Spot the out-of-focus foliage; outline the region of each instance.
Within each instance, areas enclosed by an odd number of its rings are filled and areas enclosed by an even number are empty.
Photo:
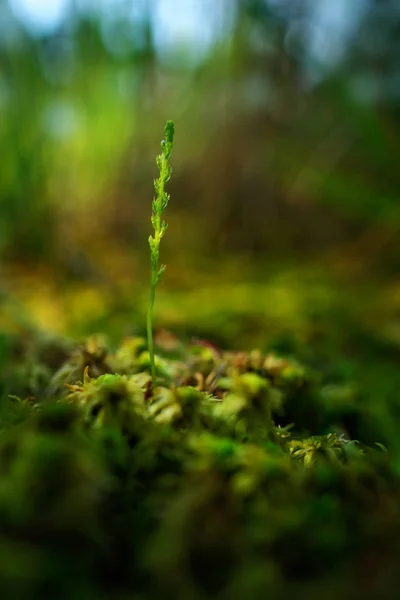
[[[398,260],[395,243],[399,220],[398,183],[399,139],[398,116],[398,9],[395,2],[359,1],[346,8],[329,9],[328,3],[251,0],[188,3],[181,16],[174,15],[172,2],[107,1],[96,6],[76,1],[55,30],[36,36],[12,13],[16,0],[2,5],[0,140],[4,156],[1,177],[2,247],[10,257],[34,260],[43,253],[70,275],[89,277],[105,260],[106,248],[117,246],[135,252],[146,245],[148,206],[154,172],[152,158],[158,132],[166,117],[173,117],[181,134],[175,160],[177,177],[173,184],[174,206],[170,210],[170,256],[185,246],[188,261],[201,264],[201,257],[237,252],[273,257],[300,252],[301,256],[351,245],[347,253],[363,258]],[[203,37],[189,28],[191,11],[198,18]]]

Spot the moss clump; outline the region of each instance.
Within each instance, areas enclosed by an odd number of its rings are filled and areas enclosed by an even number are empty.
[[[397,550],[400,546],[400,474],[396,450],[347,437],[344,426],[352,401],[361,402],[354,395],[335,387],[292,358],[258,352],[230,353],[199,346],[181,344],[173,359],[157,354],[154,362],[163,366],[157,375],[158,385],[153,389],[149,365],[140,362],[145,348],[141,338],[123,340],[118,348],[109,348],[92,339],[71,349],[60,363],[38,362],[38,367],[49,374],[34,397],[3,399],[0,444],[0,534],[0,591],[4,597],[40,598],[48,588],[56,598],[155,598],[159,597],[204,598],[286,597],[295,591],[299,597],[315,597],[321,593],[349,598],[363,593],[368,598],[391,597],[386,590],[397,590]],[[13,369],[21,373],[21,361],[8,363],[11,396],[20,388],[20,378],[13,389]],[[320,411],[320,418],[306,422],[311,407]],[[367,578],[361,575],[372,561]],[[314,423],[326,423],[317,431]]]

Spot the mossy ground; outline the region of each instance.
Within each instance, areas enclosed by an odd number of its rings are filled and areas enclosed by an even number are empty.
[[[140,334],[111,342],[104,336],[91,336],[81,344],[32,330],[2,336],[2,400],[0,410],[0,557],[0,591],[3,598],[111,599],[156,598],[286,598],[293,594],[300,598],[396,598],[399,582],[397,566],[400,552],[400,472],[398,431],[396,344],[355,321],[356,309],[342,299],[340,312],[330,324],[323,311],[323,293],[307,326],[296,328],[294,319],[280,335],[274,326],[260,350],[245,347],[250,326],[256,330],[255,340],[264,335],[259,314],[263,296],[259,286],[252,308],[221,321],[217,312],[194,325],[192,337],[159,329],[156,338],[158,388],[152,390],[146,340]],[[351,322],[351,336],[343,336],[336,325],[340,320],[342,333]],[[232,351],[220,349],[230,338]],[[207,309],[198,302],[198,314]],[[168,299],[163,305],[168,316]]]

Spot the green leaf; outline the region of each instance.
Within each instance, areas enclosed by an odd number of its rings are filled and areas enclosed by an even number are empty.
[[[376,445],[384,452],[388,452],[388,450],[382,443],[376,442],[375,441],[375,445]]]

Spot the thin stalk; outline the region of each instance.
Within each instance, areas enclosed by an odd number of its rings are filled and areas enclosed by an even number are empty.
[[[154,269],[152,269],[152,275],[150,291],[150,297],[148,310],[147,315],[147,329],[148,349],[150,357],[150,361],[152,382],[152,389],[154,389],[156,384],[156,375],[154,353],[153,331],[152,320],[153,311],[155,299],[156,286],[157,282],[157,278],[154,278]]]
[[[147,334],[152,382],[152,389],[154,389],[156,384],[156,375],[152,320],[155,298],[156,287],[165,270],[164,264],[159,269],[159,254],[160,242],[167,228],[166,222],[161,218],[163,211],[167,205],[170,198],[168,193],[165,190],[165,184],[169,181],[172,171],[169,160],[173,144],[174,130],[174,123],[168,120],[165,127],[165,139],[161,143],[161,153],[157,158],[156,162],[159,169],[159,178],[154,181],[154,186],[156,195],[153,199],[151,221],[154,228],[154,237],[150,235],[149,240],[149,244],[151,252],[151,277],[150,296],[147,317]]]

